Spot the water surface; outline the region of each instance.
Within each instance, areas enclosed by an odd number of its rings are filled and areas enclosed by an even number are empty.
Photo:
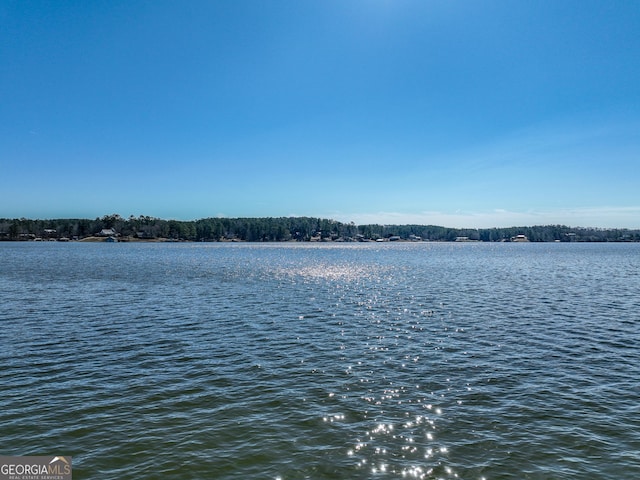
[[[0,452],[4,455],[73,455],[74,478],[360,479],[424,478],[495,479],[640,479],[640,244],[610,244],[98,244],[0,243],[0,323],[3,332],[0,356]]]

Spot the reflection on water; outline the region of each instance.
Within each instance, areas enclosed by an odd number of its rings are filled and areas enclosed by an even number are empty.
[[[0,412],[0,449],[5,455],[72,454],[77,478],[382,478],[634,478],[640,474],[640,419],[637,399],[640,362],[638,322],[640,277],[638,245],[479,244],[251,245],[95,245],[73,244],[0,244],[0,319],[3,329]]]

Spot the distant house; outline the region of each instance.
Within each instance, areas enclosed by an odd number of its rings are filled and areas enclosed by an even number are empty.
[[[511,238],[511,241],[514,242],[529,242],[529,239],[523,234],[519,234],[521,235],[516,235],[516,236]]]
[[[118,234],[116,232],[113,228],[110,228],[106,229],[102,229],[98,234],[97,232],[97,236],[106,237],[114,237]]]

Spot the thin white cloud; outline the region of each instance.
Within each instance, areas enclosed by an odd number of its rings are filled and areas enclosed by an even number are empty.
[[[474,174],[493,170],[516,164],[527,165],[542,172],[552,171],[561,164],[581,165],[584,169],[586,160],[609,164],[620,161],[627,162],[636,157],[640,147],[640,124],[636,121],[627,121],[612,117],[594,120],[590,118],[578,119],[567,118],[532,126],[508,133],[491,141],[458,150],[452,150],[434,159],[438,165],[451,165],[458,173]]]
[[[455,228],[482,228],[562,224],[575,227],[626,228],[636,229],[640,227],[640,206],[633,207],[603,207],[564,209],[541,211],[512,211],[504,209],[499,209],[483,212],[451,212],[427,211],[415,213],[407,212],[394,212],[356,213],[351,214],[337,213],[324,216],[345,222],[353,222],[357,224],[405,224],[436,225]]]

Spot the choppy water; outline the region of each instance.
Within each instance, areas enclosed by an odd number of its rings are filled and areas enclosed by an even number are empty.
[[[353,244],[333,245],[283,244],[116,244],[0,243],[0,455],[73,455],[75,479],[241,479],[390,479],[394,478],[525,479],[640,479],[640,244]]]

